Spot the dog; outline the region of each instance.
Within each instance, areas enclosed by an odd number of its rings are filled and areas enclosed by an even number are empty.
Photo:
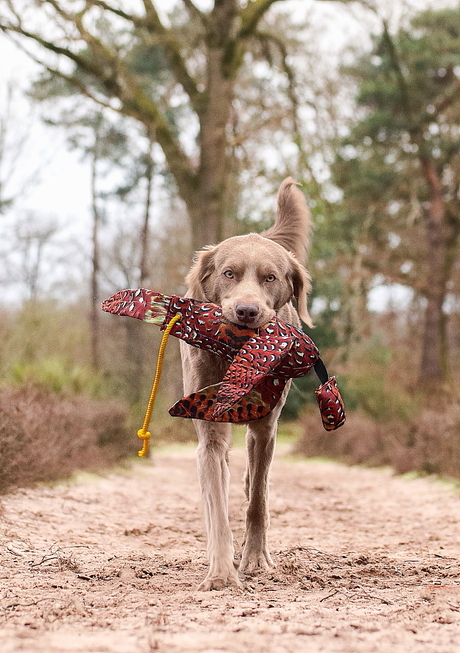
[[[302,263],[306,259],[312,228],[312,220],[304,197],[293,178],[286,178],[278,190],[276,219],[272,227],[260,234],[253,233],[229,238],[216,245],[207,246],[196,255],[195,261],[186,279],[188,297],[221,305],[225,319],[232,323],[256,329],[275,317],[300,327],[300,319],[309,326],[313,326],[307,307],[307,296],[311,289],[310,276]],[[229,474],[228,453],[231,431],[231,424],[193,420],[198,437],[197,462],[205,524],[209,570],[198,589],[202,591],[217,590],[229,586],[241,586],[238,572],[249,573],[274,566],[267,543],[267,532],[269,524],[268,493],[268,475],[274,452],[278,419],[289,389],[289,383],[275,409],[265,418],[248,422],[246,435],[247,461],[244,482],[247,505],[244,543],[239,568],[235,565],[233,538],[228,519]],[[216,355],[180,342],[185,393],[189,394],[203,387],[220,382],[229,364]],[[296,310],[290,301],[295,298]]]

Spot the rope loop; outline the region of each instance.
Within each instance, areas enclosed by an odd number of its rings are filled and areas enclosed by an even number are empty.
[[[137,436],[143,440],[142,448],[138,453],[138,457],[145,457],[148,453],[151,434],[148,429],[158,388],[162,370],[164,354],[168,338],[175,323],[181,319],[181,314],[177,313],[169,322],[163,334],[159,349],[155,375],[149,400],[142,428],[137,431]]]

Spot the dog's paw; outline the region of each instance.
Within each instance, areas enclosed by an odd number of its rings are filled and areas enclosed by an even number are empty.
[[[274,567],[275,565],[268,551],[257,551],[249,552],[243,552],[243,554],[239,569],[241,572],[250,574],[262,570],[268,570]]]
[[[226,587],[230,587],[241,588],[242,586],[236,570],[225,575],[224,574],[217,576],[208,574],[208,575],[202,582],[198,587],[198,591],[202,591],[221,590]]]

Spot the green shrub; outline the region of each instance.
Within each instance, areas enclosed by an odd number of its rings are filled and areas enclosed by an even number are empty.
[[[403,374],[404,367],[397,359],[397,355],[389,347],[382,344],[377,336],[355,348],[351,352],[339,384],[348,410],[360,410],[377,422],[384,422],[394,418],[405,420],[409,420],[418,412],[420,405],[419,397],[410,389],[408,380]]]
[[[41,359],[31,362],[15,362],[6,377],[6,381],[17,387],[22,385],[35,386],[44,391],[59,393],[78,394],[85,393],[92,396],[97,396],[101,384],[99,376],[94,374],[90,368],[79,365],[70,364],[58,356]]]

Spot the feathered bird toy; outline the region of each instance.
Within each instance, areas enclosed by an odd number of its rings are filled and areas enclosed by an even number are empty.
[[[206,387],[181,399],[170,408],[169,413],[174,416],[221,422],[245,422],[265,417],[277,404],[289,378],[302,377],[314,368],[322,384],[315,391],[324,427],[328,431],[339,428],[345,421],[346,415],[343,403],[335,377],[329,377],[314,342],[299,328],[275,318],[262,327],[254,329],[229,323],[223,316],[221,308],[214,304],[176,296],[168,296],[146,289],[119,291],[102,303],[102,310],[118,315],[133,317],[159,326],[164,331],[168,326],[171,334],[189,344],[216,354],[229,362],[229,367],[221,383]]]

